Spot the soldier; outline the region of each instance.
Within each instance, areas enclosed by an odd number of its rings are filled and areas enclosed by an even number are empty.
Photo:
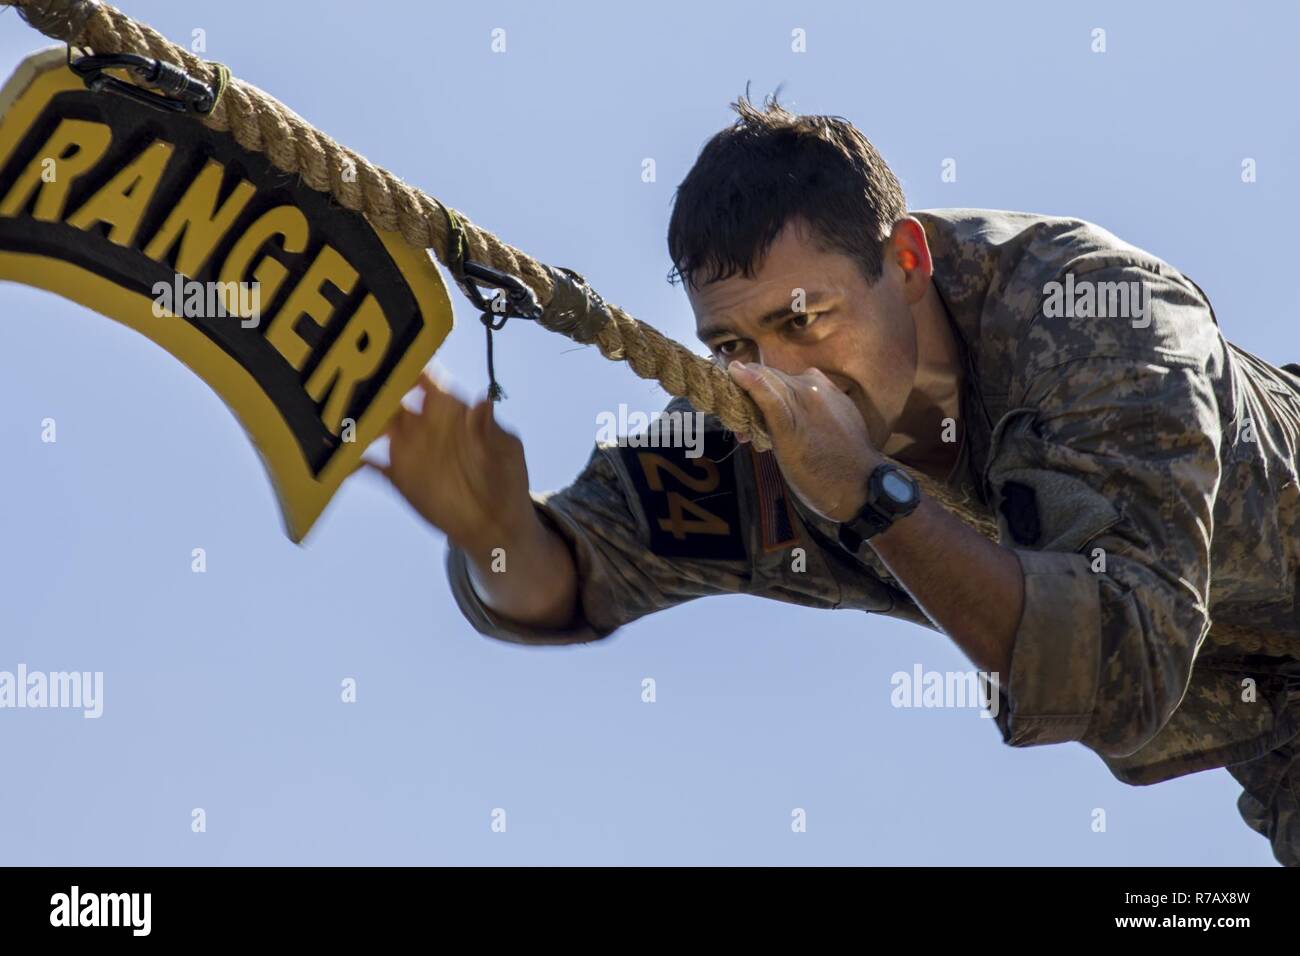
[[[1139,786],[1223,766],[1245,787],[1238,808],[1283,864],[1300,866],[1300,449],[1300,366],[1276,368],[1223,339],[1205,293],[1173,266],[1086,221],[1003,211],[948,209],[908,212],[899,181],[871,144],[843,118],[793,115],[770,98],[762,111],[741,97],[737,123],[712,137],[678,190],[667,238],[676,278],[683,279],[701,340],[762,411],[774,448],[763,454],[710,418],[700,458],[670,446],[599,445],[572,486],[552,495],[530,495],[522,444],[496,424],[487,400],[469,408],[424,376],[421,411],[402,411],[390,426],[391,462],[382,469],[421,515],[448,535],[451,589],[468,621],[484,635],[536,645],[593,641],[644,615],[711,593],[747,593],[820,608],[855,608],[905,619],[947,634],[980,669],[999,675],[996,724],[1011,747],[1079,741],[1097,753],[1119,780]],[[944,487],[950,508],[920,490],[914,472]],[[505,553],[509,573],[492,574],[494,558]],[[976,529],[996,517],[996,541]]]

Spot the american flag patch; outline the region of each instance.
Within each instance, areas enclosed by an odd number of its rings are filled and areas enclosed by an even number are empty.
[[[755,471],[755,484],[757,489],[764,551],[769,552],[789,547],[799,540],[788,498],[788,490],[781,475],[775,456],[771,451],[756,452],[750,448]]]

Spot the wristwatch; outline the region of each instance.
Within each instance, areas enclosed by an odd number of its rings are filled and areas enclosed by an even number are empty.
[[[868,491],[866,503],[857,515],[839,526],[839,543],[855,555],[862,542],[890,527],[894,521],[911,513],[920,502],[920,489],[918,484],[904,468],[890,462],[883,462],[872,471],[867,481]]]

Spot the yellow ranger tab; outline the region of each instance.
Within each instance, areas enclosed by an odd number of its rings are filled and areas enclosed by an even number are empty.
[[[399,405],[402,398],[452,326],[451,303],[433,259],[335,203],[190,115],[156,111],[129,99],[89,91],[67,65],[62,48],[27,57],[0,93],[0,277],[52,291],[135,329],[177,357],[212,387],[237,416],[261,455],[275,487],[287,533],[300,541]],[[245,289],[255,289],[256,313],[246,309]]]

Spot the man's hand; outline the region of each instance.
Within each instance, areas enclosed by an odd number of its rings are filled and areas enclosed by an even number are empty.
[[[390,462],[386,465],[364,462],[384,474],[414,509],[467,555],[473,585],[483,602],[500,615],[521,624],[541,628],[565,628],[573,623],[577,601],[577,574],[569,545],[540,521],[530,496],[523,446],[517,437],[502,430],[495,421],[492,403],[486,399],[471,407],[449,393],[423,371],[418,382],[423,394],[419,412],[402,407],[389,424]]]
[[[528,478],[522,442],[495,423],[492,403],[486,399],[471,407],[442,388],[425,370],[418,381],[423,396],[418,412],[402,406],[392,419],[386,433],[390,440],[390,464],[376,465],[420,515],[447,535],[452,543],[473,554],[507,544],[535,519],[528,489]]]
[[[820,370],[811,369],[794,376],[765,366],[731,362],[727,369],[733,380],[751,396],[763,414],[784,479],[801,500],[820,515],[834,521],[847,521],[861,509],[867,498],[866,483],[871,470],[885,459],[872,447],[866,425],[852,400],[837,388]]]
[[[985,538],[925,495],[914,513],[869,540],[877,555],[936,627],[950,636],[974,663],[1009,680],[1011,655],[1025,600],[1024,575],[1016,553]],[[754,399],[764,416],[785,481],[810,507],[831,520],[844,521],[856,514],[866,500],[866,479],[872,470],[886,459],[871,445],[866,426],[854,403],[815,368],[795,377],[763,366],[732,364],[728,368],[732,378]]]

